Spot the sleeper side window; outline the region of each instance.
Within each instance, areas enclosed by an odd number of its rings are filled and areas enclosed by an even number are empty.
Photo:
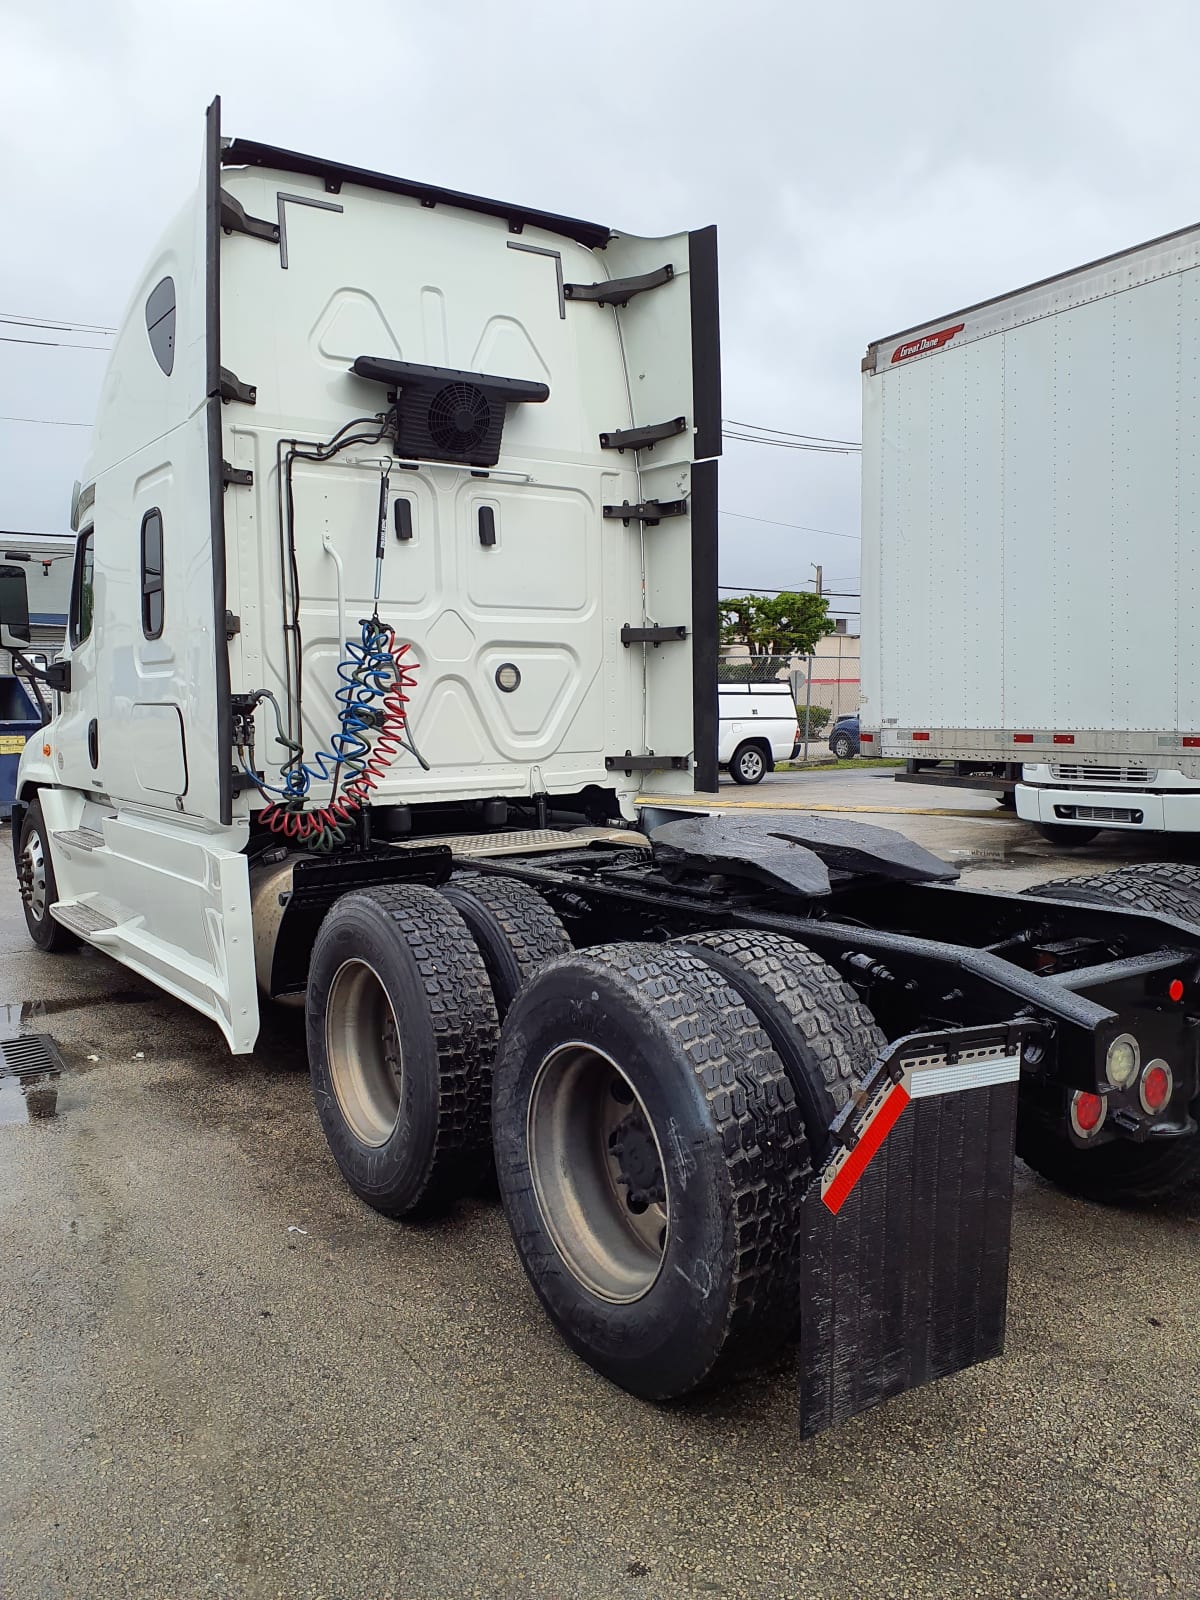
[[[146,639],[158,639],[163,632],[164,618],[163,573],[163,529],[161,511],[153,507],[143,517],[141,527],[141,586],[142,628]]]
[[[94,609],[94,530],[90,527],[81,535],[77,545],[69,621],[69,637],[72,647],[79,646],[89,638],[92,632]]]
[[[168,277],[160,281],[148,297],[145,312],[148,336],[152,351],[162,371],[169,376],[173,371],[176,311],[175,290],[173,280]]]

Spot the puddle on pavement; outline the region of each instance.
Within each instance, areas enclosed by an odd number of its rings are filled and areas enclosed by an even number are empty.
[[[16,1036],[22,1024],[36,1021],[41,1018],[72,1011],[93,1008],[98,1005],[120,1005],[149,1004],[162,997],[155,990],[115,990],[101,994],[7,1003],[0,1003],[0,1039]]]
[[[18,1078],[0,1070],[0,1128],[51,1118],[56,1115],[59,1073],[51,1072]]]

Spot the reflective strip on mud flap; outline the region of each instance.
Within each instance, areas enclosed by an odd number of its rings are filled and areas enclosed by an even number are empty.
[[[836,1216],[910,1100],[917,1100],[1017,1081],[1020,1069],[1020,1055],[972,1051],[965,1058],[949,1064],[944,1057],[928,1057],[905,1063],[903,1078],[898,1082],[885,1082],[866,1105],[854,1145],[835,1153],[821,1175],[821,1192],[824,1205]]]

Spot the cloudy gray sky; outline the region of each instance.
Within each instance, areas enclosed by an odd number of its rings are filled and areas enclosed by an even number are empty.
[[[1194,124],[1200,9],[1194,4],[1007,0],[1003,6],[929,0],[846,0],[836,5],[760,0],[582,0],[404,0],[368,7],[269,0],[0,0],[0,164],[5,204],[0,233],[0,313],[112,326],[163,223],[197,178],[205,103],[222,93],[224,131],[651,234],[715,221],[720,226],[725,415],[786,430],[859,438],[859,362],[867,340],[1200,219]],[[799,586],[821,561],[828,589],[857,590],[858,461],[729,443],[723,469],[721,583],[750,587]],[[0,422],[0,527],[36,531],[64,528],[88,429],[5,419]],[[0,416],[89,422],[105,358],[95,350],[29,347],[13,336],[106,345],[104,338],[0,327]]]

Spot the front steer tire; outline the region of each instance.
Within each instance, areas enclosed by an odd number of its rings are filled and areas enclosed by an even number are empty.
[[[30,803],[22,820],[17,855],[18,882],[27,929],[32,940],[43,952],[62,953],[75,949],[80,942],[78,937],[53,919],[50,908],[59,898],[49,846],[49,835],[39,800],[35,797]]]
[[[498,1036],[498,1017],[485,966],[467,926],[452,905],[433,888],[409,885],[356,891],[340,898],[324,919],[313,948],[306,999],[306,1027],[311,1078],[318,1117],[335,1160],[351,1189],[372,1208],[392,1218],[435,1212],[475,1186],[486,1169],[489,1143],[491,1068]]]
[[[504,1207],[520,1261],[560,1335],[598,1372],[638,1397],[661,1400],[682,1396],[778,1349],[795,1325],[801,1201],[811,1173],[809,1150],[791,1082],[741,995],[699,958],[671,945],[621,944],[594,947],[556,961],[521,992],[506,1019],[494,1079],[493,1123],[496,1164]]]

